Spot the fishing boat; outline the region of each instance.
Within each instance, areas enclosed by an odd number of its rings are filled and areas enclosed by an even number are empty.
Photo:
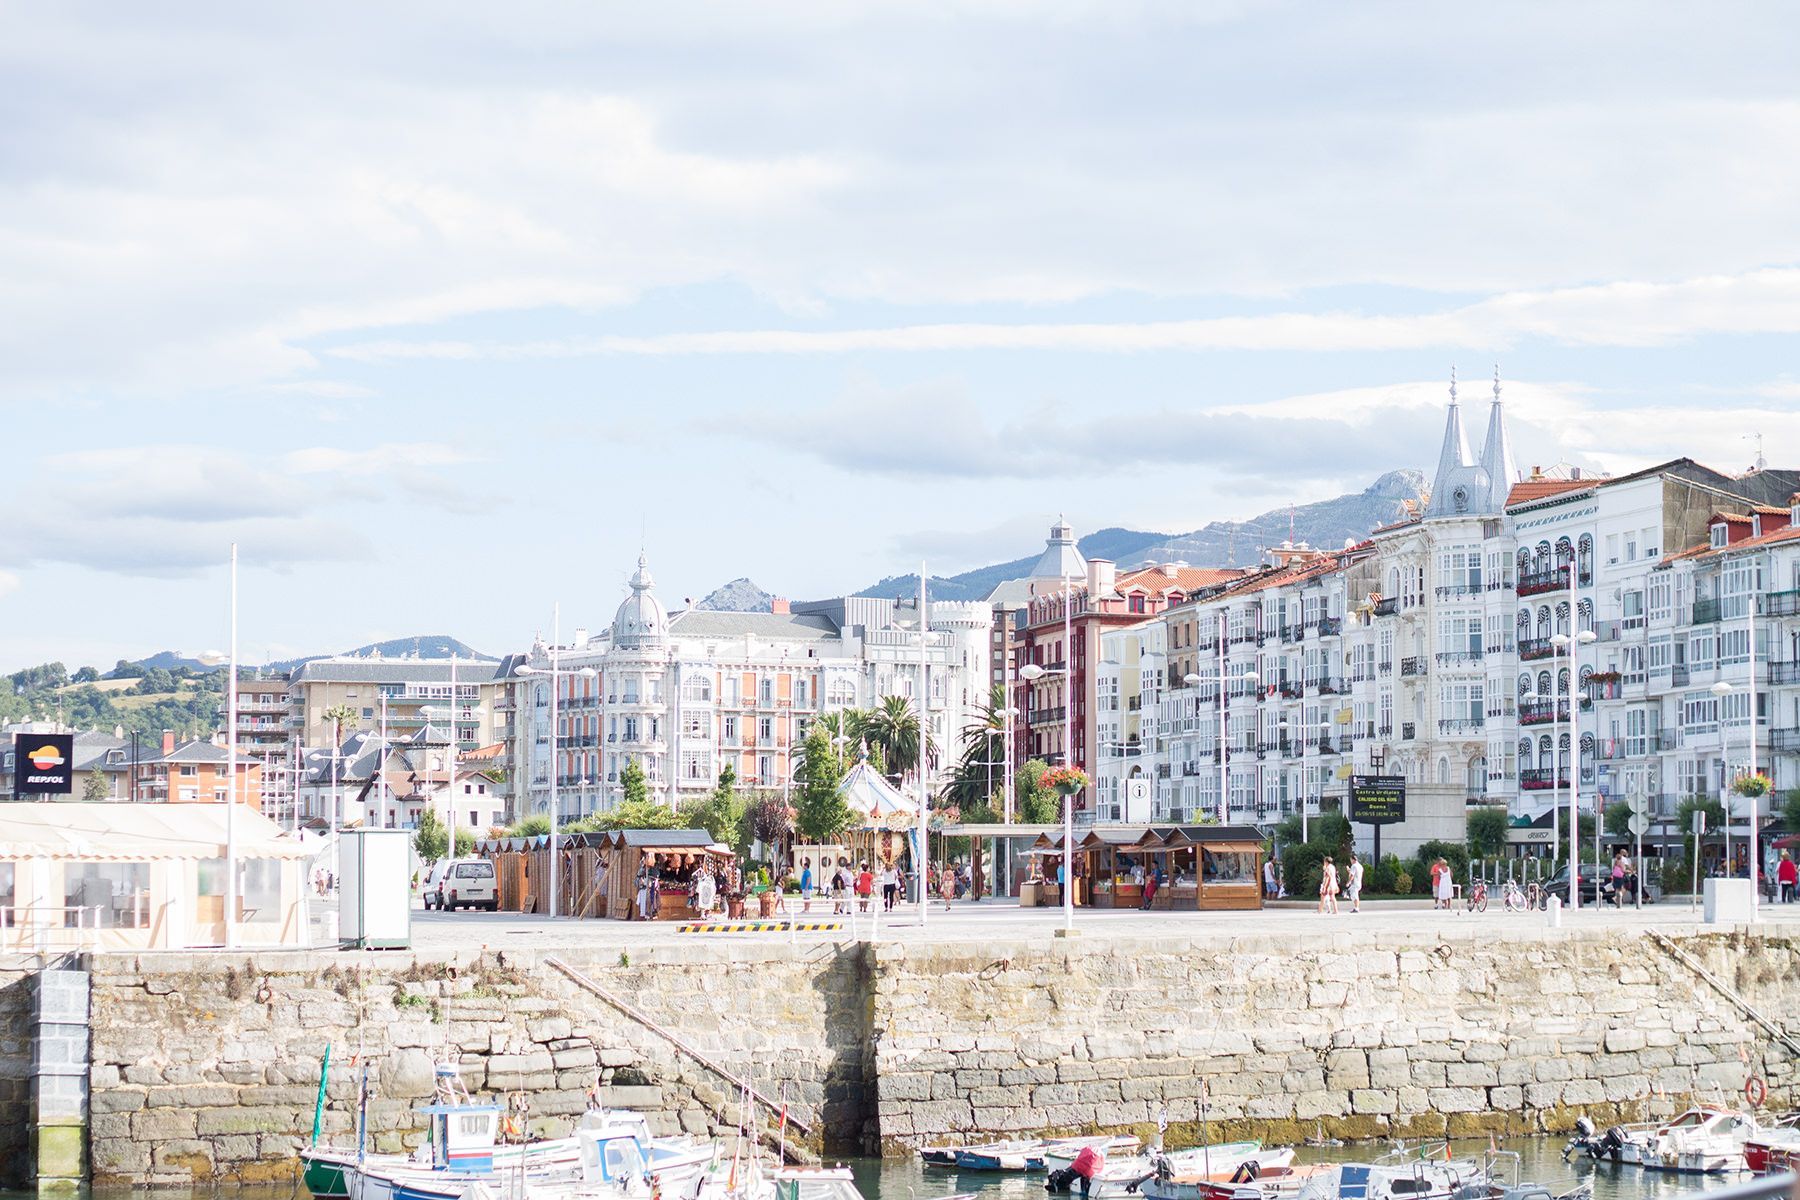
[[[1747,1140],[1759,1131],[1756,1119],[1749,1114],[1717,1107],[1696,1106],[1665,1122],[1611,1127],[1601,1133],[1587,1116],[1577,1119],[1577,1134],[1564,1149],[1565,1160],[1580,1152],[1595,1160],[1637,1166],[1646,1170],[1686,1174],[1717,1174],[1747,1171],[1745,1148]]]
[[[1251,1175],[1291,1166],[1294,1156],[1292,1149],[1264,1150],[1257,1140],[1206,1145],[1174,1152],[1159,1151],[1107,1160],[1090,1181],[1088,1196],[1104,1200],[1138,1194],[1145,1183],[1154,1177],[1169,1179],[1176,1177],[1222,1181],[1230,1180],[1251,1164]],[[1047,1157],[1046,1167],[1055,1167],[1064,1160]]]
[[[955,1155],[955,1166],[965,1171],[1020,1172],[1046,1170],[1051,1164],[1051,1155],[1059,1156],[1057,1162],[1066,1166],[1084,1147],[1093,1146],[1107,1153],[1133,1151],[1142,1143],[1135,1135],[1084,1135],[1086,1136],[1011,1140],[959,1148]]]
[[[957,1154],[963,1147],[952,1145],[922,1146],[918,1152],[923,1165],[931,1166],[956,1167]]]
[[[1756,1174],[1767,1174],[1800,1169],[1800,1112],[1785,1114],[1772,1123],[1763,1126],[1746,1138],[1743,1149],[1746,1169]]]

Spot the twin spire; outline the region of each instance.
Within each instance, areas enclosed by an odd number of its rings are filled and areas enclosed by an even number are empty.
[[[1479,462],[1472,456],[1462,423],[1454,368],[1451,373],[1447,419],[1439,461],[1425,514],[1427,518],[1501,513],[1517,472],[1504,422],[1499,371],[1496,364],[1487,432]]]

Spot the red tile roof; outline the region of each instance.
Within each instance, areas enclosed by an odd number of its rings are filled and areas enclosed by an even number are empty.
[[[1530,479],[1515,483],[1509,492],[1506,502],[1507,507],[1541,499],[1569,491],[1593,486],[1594,480],[1578,479],[1574,480],[1554,479]]]

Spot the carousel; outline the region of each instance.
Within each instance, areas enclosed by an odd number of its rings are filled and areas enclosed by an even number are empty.
[[[845,834],[853,866],[866,860],[873,869],[891,861],[909,872],[919,856],[914,854],[919,826],[919,807],[917,799],[906,795],[885,778],[864,759],[859,759],[839,784],[838,792],[856,817],[856,822]]]

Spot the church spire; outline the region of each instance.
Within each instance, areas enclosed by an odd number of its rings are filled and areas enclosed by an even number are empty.
[[[1518,475],[1504,421],[1499,370],[1497,363],[1494,372],[1493,395],[1481,462],[1489,482],[1491,511],[1502,512],[1507,497]]]
[[[1454,367],[1451,373],[1449,393],[1450,398],[1443,442],[1433,488],[1434,497],[1441,492],[1446,492],[1451,482],[1463,468],[1474,465],[1461,421]]]

